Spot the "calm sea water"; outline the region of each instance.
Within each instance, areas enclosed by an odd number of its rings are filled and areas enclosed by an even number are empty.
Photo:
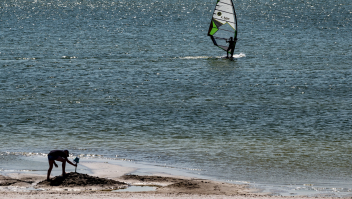
[[[67,148],[75,155],[89,156],[93,154],[99,157],[123,159],[168,166],[207,176],[212,179],[250,182],[283,194],[295,193],[301,189],[303,193],[334,194],[338,196],[351,194],[352,112],[351,68],[352,58],[352,2],[348,0],[313,0],[309,1],[297,0],[288,1],[276,0],[234,0],[238,19],[238,41],[235,53],[238,59],[231,61],[219,58],[226,54],[213,45],[207,33],[212,14],[216,1],[174,0],[157,1],[153,0],[3,0],[0,5],[0,167],[4,172],[14,165],[28,169],[16,159],[23,153],[46,153],[53,149]]]

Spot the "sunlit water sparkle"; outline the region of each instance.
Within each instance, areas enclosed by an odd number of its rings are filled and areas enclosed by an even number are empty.
[[[188,172],[230,182],[249,182],[280,194],[331,194],[339,196],[351,194],[352,110],[351,79],[352,48],[351,31],[352,8],[351,1],[344,0],[330,1],[290,1],[236,0],[235,4],[238,18],[238,41],[234,60],[221,59],[226,54],[212,45],[207,33],[215,1],[187,1],[65,0],[6,0],[0,2],[0,154],[0,170],[11,170],[10,165],[15,165],[16,169],[23,170],[18,158],[29,153],[47,153],[52,149],[68,148],[74,155],[93,156],[97,158],[114,158],[184,169]],[[26,164],[34,170],[39,164],[33,162]]]

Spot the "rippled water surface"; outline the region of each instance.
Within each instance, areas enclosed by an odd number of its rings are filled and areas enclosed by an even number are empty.
[[[238,41],[235,53],[238,59],[231,61],[220,58],[226,54],[215,47],[207,36],[210,20],[216,1],[204,1],[186,0],[182,1],[68,0],[5,0],[0,2],[0,169],[9,169],[10,162],[16,164],[19,153],[46,153],[55,148],[68,148],[72,153],[130,160],[180,168],[219,180],[244,181],[271,187],[282,187],[272,191],[287,194],[299,190],[339,195],[349,195],[351,191],[352,113],[351,71],[352,55],[352,2],[346,0],[326,1],[234,0],[238,19]]]

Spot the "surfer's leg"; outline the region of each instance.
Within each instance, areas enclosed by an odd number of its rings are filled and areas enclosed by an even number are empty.
[[[233,58],[234,50],[234,48],[232,48],[231,51],[231,58]]]

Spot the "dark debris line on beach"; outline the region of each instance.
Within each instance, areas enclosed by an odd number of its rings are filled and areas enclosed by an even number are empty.
[[[11,177],[0,176],[0,186],[9,186],[14,185],[18,183],[24,183],[31,184],[35,181],[29,180],[25,180],[27,179],[22,180],[10,178]]]
[[[55,177],[49,181],[45,180],[38,183],[38,186],[62,186],[66,187],[87,186],[104,186],[123,185],[127,185],[126,183],[108,179],[96,177],[85,174],[70,172],[72,173],[67,173],[65,177],[59,176]]]

